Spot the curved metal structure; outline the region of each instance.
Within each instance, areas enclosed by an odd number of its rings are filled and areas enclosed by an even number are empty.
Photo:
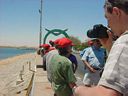
[[[45,35],[43,42],[44,45],[45,43],[47,38],[50,34],[54,34],[52,35],[56,36],[63,34],[65,37],[69,38],[68,34],[66,32],[68,29],[63,30],[59,29],[55,29],[51,30],[45,29],[45,30],[49,32]]]

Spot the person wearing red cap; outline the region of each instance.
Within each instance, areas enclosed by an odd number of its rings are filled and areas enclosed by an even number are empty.
[[[90,48],[93,44],[93,41],[91,40],[90,39],[87,43]],[[84,54],[86,50],[86,48],[81,51],[80,52],[80,56],[81,58]]]
[[[45,54],[49,52],[50,45],[48,44],[44,44],[40,45],[41,50],[40,48],[40,54],[43,60],[43,65],[42,66],[45,72],[46,70],[46,63],[45,65],[44,60]]]
[[[93,45],[93,41],[91,40],[90,40],[86,43],[88,43],[88,46],[92,46]]]
[[[48,44],[44,44],[40,45],[42,49],[43,47],[44,49],[44,53],[47,54],[45,53],[49,52],[50,45]]]
[[[74,74],[76,72],[78,65],[77,59],[76,56],[71,53],[69,53],[68,57],[67,55],[68,59],[72,62],[72,67]]]
[[[54,54],[51,59],[47,62],[48,64],[47,63],[47,68],[49,72],[48,71],[50,78],[49,78],[50,80],[49,81],[51,82],[52,88],[57,96],[73,96],[72,88],[76,86],[75,81],[76,83],[76,79],[75,77],[72,69],[72,65],[71,61],[67,58],[68,55],[71,51],[72,46],[74,45],[70,39],[66,38],[60,38],[62,39],[58,38],[60,39],[58,40],[59,39],[55,40],[55,44],[59,54]],[[49,51],[48,55],[50,53]],[[46,58],[47,60],[47,57]]]
[[[56,48],[55,47],[55,41],[50,40],[49,43],[51,46],[49,49],[49,52],[43,56],[43,65],[45,65],[45,69],[47,69],[44,71],[47,71],[47,77],[50,83],[52,82],[51,79],[51,74],[50,76],[51,69],[49,69],[50,62],[54,55],[58,54],[58,52]],[[56,96],[56,94],[53,95]]]
[[[52,47],[48,44],[44,44],[40,45],[41,49],[40,50],[40,54],[43,58],[43,68],[46,72],[46,65],[45,60],[46,54],[50,51],[55,49],[56,48]]]
[[[69,50],[69,51],[66,57],[72,62],[72,68],[74,73],[75,73],[78,66],[78,63],[75,55],[72,54],[72,50]],[[59,48],[59,46],[64,47],[68,45],[64,44],[62,43],[64,42],[68,42],[66,43],[72,46],[74,46],[74,45],[70,39],[66,38],[62,38],[62,39],[63,40],[59,39],[58,38],[55,42],[55,44],[58,45]],[[62,41],[58,41],[60,40]]]
[[[52,47],[48,44],[43,44],[39,46],[44,49],[44,55],[50,51],[55,49],[56,48]]]
[[[49,48],[47,54],[46,53],[43,57],[43,65],[45,65],[46,66],[47,64],[47,67],[52,57],[56,54],[58,54],[58,52],[55,47],[55,46],[58,42],[60,38],[58,39],[57,39],[54,41],[50,40],[49,43],[52,47]],[[48,67],[44,69],[47,69],[47,73],[48,75],[47,76],[49,81],[52,82],[50,80],[49,71],[49,67]]]

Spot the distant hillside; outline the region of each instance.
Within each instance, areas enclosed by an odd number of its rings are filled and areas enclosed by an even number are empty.
[[[0,48],[15,48],[17,47],[11,46],[0,46]]]
[[[17,46],[19,47],[15,46],[0,46],[0,48],[14,48],[23,49],[30,50],[34,50],[38,48],[24,46]]]

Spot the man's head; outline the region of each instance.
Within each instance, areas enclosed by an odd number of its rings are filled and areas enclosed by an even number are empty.
[[[105,9],[105,16],[108,22],[108,25],[114,33],[115,35],[119,36],[127,30],[128,28],[127,29],[128,23],[128,0],[106,0],[105,3],[104,7]]]
[[[50,45],[48,44],[44,44],[40,45],[42,49],[43,48],[45,49],[43,50],[48,50],[50,47]]]
[[[92,46],[93,45],[93,41],[91,40],[90,40],[87,42],[88,46]]]
[[[93,39],[92,42],[93,42],[93,46],[96,48],[100,48],[101,46],[101,44],[99,40],[97,39]]]
[[[66,38],[60,38],[54,41],[57,49],[59,50],[59,54],[62,55],[66,56],[67,55],[71,53],[72,51],[72,46],[74,45],[70,39]]]
[[[54,41],[50,40],[49,39],[49,43],[53,48],[54,46]]]

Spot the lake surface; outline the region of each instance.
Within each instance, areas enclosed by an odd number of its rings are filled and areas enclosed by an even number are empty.
[[[0,60],[4,59],[15,56],[22,54],[29,53],[36,52],[36,50],[30,49],[29,50],[25,49],[13,48],[0,48]]]

